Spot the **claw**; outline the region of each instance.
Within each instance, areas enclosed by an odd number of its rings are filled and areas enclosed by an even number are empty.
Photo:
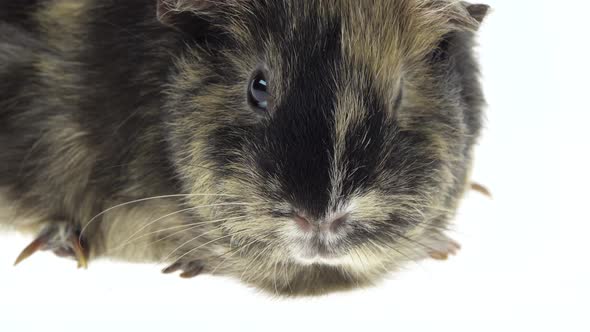
[[[78,268],[88,268],[88,250],[80,240],[76,232],[68,232],[69,234],[60,237],[61,232],[59,232],[58,228],[54,226],[51,226],[46,229],[21,252],[14,263],[15,266],[39,251],[51,250],[58,256],[74,258],[78,264]]]
[[[79,241],[79,237],[74,234],[70,235],[70,240],[76,261],[78,262],[78,268],[82,268],[87,269],[88,267],[88,250],[84,248],[80,240]]]
[[[475,182],[471,184],[471,189],[489,198],[493,198],[491,191],[490,191],[484,186],[478,183],[475,183]]]
[[[20,253],[15,262],[14,265],[15,266],[31,256],[38,251],[41,250],[47,240],[45,235],[42,235],[36,239],[32,242]]]

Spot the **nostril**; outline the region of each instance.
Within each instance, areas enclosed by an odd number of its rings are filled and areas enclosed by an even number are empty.
[[[312,227],[310,222],[305,218],[301,216],[298,214],[297,213],[294,217],[294,219],[298,226],[304,231],[310,231]]]
[[[328,232],[336,232],[344,226],[345,226],[349,218],[349,214],[340,214],[335,216],[331,218],[324,219],[322,222],[314,223],[299,213],[295,213],[293,216],[293,219],[298,226],[302,231],[309,232],[313,231]]]
[[[330,230],[332,231],[336,231],[344,225],[349,218],[349,215],[347,214],[344,215],[339,217],[332,220],[330,224],[329,225]]]

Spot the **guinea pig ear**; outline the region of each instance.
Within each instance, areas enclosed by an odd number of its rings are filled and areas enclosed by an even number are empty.
[[[488,13],[490,9],[490,6],[483,4],[473,4],[466,2],[462,2],[462,3],[468,12],[471,16],[473,18],[479,23],[481,24]]]
[[[435,6],[435,9],[442,10],[442,12],[446,13],[448,21],[451,25],[451,30],[472,31],[477,31],[489,10],[489,6],[482,4],[472,4],[466,1],[452,2],[439,0],[433,0],[431,4]]]

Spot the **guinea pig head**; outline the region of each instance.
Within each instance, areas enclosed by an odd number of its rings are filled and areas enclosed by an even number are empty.
[[[477,79],[477,68],[471,52],[473,35],[488,7],[448,1],[394,0],[281,0],[228,0],[220,1],[160,1],[159,19],[185,32],[186,48],[177,60],[175,72],[167,91],[166,117],[173,160],[198,220],[213,220],[224,240],[216,244],[239,251],[229,259],[243,278],[263,288],[284,288],[286,292],[324,291],[331,288],[367,284],[406,261],[425,257],[430,239],[446,228],[465,186],[471,158],[471,150],[480,128],[482,98]],[[276,287],[275,268],[286,280],[282,286]]]

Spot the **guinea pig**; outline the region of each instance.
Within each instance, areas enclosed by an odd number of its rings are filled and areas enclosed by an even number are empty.
[[[448,0],[25,0],[0,3],[0,223],[7,228],[36,234],[35,240],[18,256],[17,264],[40,249],[76,259],[81,267],[98,258],[167,264],[166,273],[179,271],[184,278],[204,273],[231,276],[257,288],[282,296],[312,295],[373,285],[409,262],[431,257],[443,259],[460,248],[445,233],[470,182],[473,148],[481,131],[484,103],[474,49],[477,31],[489,7]]]

